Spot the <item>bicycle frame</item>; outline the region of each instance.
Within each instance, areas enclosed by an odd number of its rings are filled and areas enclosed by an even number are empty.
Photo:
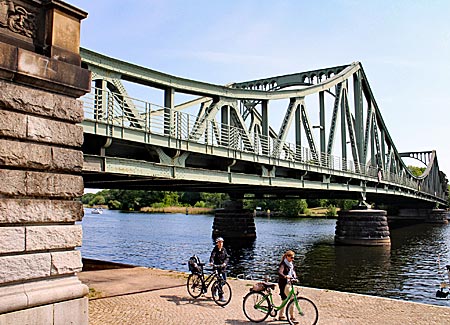
[[[218,271],[216,268],[213,268],[211,273],[205,276],[204,270],[202,268],[201,276],[203,290],[204,289],[206,290],[214,281],[214,279],[221,280],[222,280]]]
[[[294,286],[291,282],[291,289],[287,298],[283,300],[281,304],[278,306],[274,305],[272,291],[269,287],[268,292],[264,297],[263,297],[259,303],[255,305],[255,309],[260,309],[265,311],[263,307],[259,306],[261,305],[259,304],[264,302],[266,298],[269,298],[270,304],[270,308],[276,310],[277,312],[279,311],[287,305],[293,296],[294,302],[295,300],[295,305],[298,311],[302,314],[304,314],[303,313],[298,303],[297,297],[297,293],[295,291]]]

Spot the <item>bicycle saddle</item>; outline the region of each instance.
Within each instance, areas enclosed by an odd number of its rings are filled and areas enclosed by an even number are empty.
[[[270,288],[271,290],[275,289],[275,287],[276,285],[272,283],[270,283],[264,282],[263,284],[265,288],[266,289]]]

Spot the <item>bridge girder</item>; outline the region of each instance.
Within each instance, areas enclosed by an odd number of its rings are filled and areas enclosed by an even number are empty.
[[[218,148],[226,148],[239,160],[249,152],[254,163],[268,160],[268,165],[276,167],[285,162],[302,171],[308,166],[320,166],[325,176],[344,172],[348,178],[364,181],[366,177],[379,184],[398,184],[407,192],[414,192],[417,199],[421,200],[424,195],[431,195],[437,204],[444,205],[447,199],[447,179],[439,169],[435,153],[426,157],[427,169],[423,176],[418,177],[411,174],[397,150],[385,124],[361,64],[357,62],[347,65],[220,86],[172,76],[104,56],[81,48],[82,62],[95,72],[97,83],[107,81],[119,93],[113,93],[110,87],[94,88],[92,107],[86,109],[85,132],[97,136],[102,136],[171,149],[174,139],[176,149],[188,152],[197,147],[202,155],[211,155],[220,159]],[[122,85],[122,80],[164,90],[164,101],[160,104],[147,102],[136,106]],[[174,97],[177,93],[198,96],[175,106]],[[160,133],[166,138],[161,141],[153,141]],[[120,117],[113,114],[112,109],[124,112]],[[275,131],[274,121],[280,122],[279,132]],[[359,185],[359,192],[366,191],[365,186]],[[110,93],[109,101],[102,100]],[[192,114],[183,112],[191,109]],[[108,119],[111,114],[117,118]],[[316,135],[314,129],[320,129]]]

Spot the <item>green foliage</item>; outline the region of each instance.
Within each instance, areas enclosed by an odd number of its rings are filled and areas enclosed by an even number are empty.
[[[81,201],[84,204],[89,205],[90,203],[94,198],[96,194],[92,193],[87,193],[82,196]]]
[[[154,203],[150,206],[153,208],[164,208],[165,206],[166,205],[162,202],[156,202],[158,203]]]
[[[165,207],[172,206],[178,206],[179,204],[178,200],[179,196],[177,192],[171,192],[165,191],[164,194],[163,202]]]
[[[273,212],[276,211],[281,212],[285,215],[294,217],[300,214],[304,214],[307,209],[308,205],[305,199],[284,199],[280,200],[275,199],[259,200],[253,200],[247,199],[243,201],[245,209],[255,210],[258,206],[264,211],[269,210]]]
[[[192,206],[196,204],[196,202],[201,201],[201,193],[197,192],[183,192],[179,194],[179,202],[181,202],[183,204],[190,206]]]
[[[425,170],[427,168],[425,167],[420,167],[409,165],[407,167],[411,172],[414,176],[421,176]]]
[[[104,205],[106,202],[105,197],[102,195],[96,195],[93,200],[94,203],[92,204],[97,205]]]
[[[319,207],[326,207],[328,204],[328,200],[326,199],[309,199],[307,200],[306,200],[308,207],[312,208]]]
[[[200,195],[202,200],[205,202],[206,207],[213,208],[219,208],[223,207],[223,203],[228,200],[230,199],[228,194],[222,193],[201,193]]]
[[[194,206],[197,207],[206,207],[206,203],[203,201],[197,201]]]
[[[91,193],[85,193],[81,199],[83,204],[91,206],[108,204],[109,209],[119,209],[127,211],[138,211],[144,207],[155,207],[160,208],[172,206],[183,206],[188,207],[196,204],[196,206],[213,208],[222,207],[224,201],[229,200],[229,195],[221,193],[183,193],[167,191],[155,191],[133,190],[119,190],[114,189],[110,190],[104,190],[95,194]]]
[[[110,200],[108,203],[108,205],[109,209],[116,210],[122,209],[121,208],[121,203],[119,201],[115,200]]]
[[[328,207],[325,215],[330,217],[334,217],[337,216],[337,208],[333,205],[329,205]]]
[[[357,200],[339,200],[337,207],[338,207],[342,210],[350,210],[360,202]]]
[[[304,213],[305,209],[307,209],[308,205],[305,199],[291,199],[289,200],[280,200],[279,205],[280,203],[280,211],[289,216],[297,216]]]

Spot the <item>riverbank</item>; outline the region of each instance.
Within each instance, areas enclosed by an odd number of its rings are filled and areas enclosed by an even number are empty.
[[[192,299],[188,294],[185,286],[187,274],[182,272],[168,271],[150,268],[128,266],[124,268],[107,269],[95,271],[84,271],[79,274],[79,279],[90,287],[91,297],[89,301],[89,325],[118,324],[199,324],[205,325],[230,324],[252,324],[246,318],[242,311],[242,299],[255,281],[228,279],[233,291],[233,297],[229,305],[224,308],[217,306],[213,301],[209,292],[198,299]],[[396,325],[405,324],[450,324],[450,308],[376,297],[319,289],[300,287],[301,294],[313,300],[317,305],[319,312],[319,324],[353,324],[357,325],[376,324]],[[287,324],[287,322],[279,321],[270,316],[264,324]],[[275,303],[279,304],[279,296],[274,294]]]

